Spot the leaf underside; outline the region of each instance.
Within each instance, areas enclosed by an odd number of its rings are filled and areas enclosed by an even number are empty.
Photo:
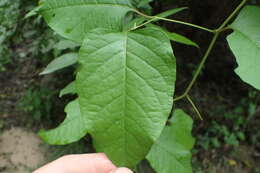
[[[147,157],[152,167],[159,173],[192,173],[191,160],[192,155],[190,151],[194,145],[194,139],[191,134],[192,126],[193,122],[191,118],[187,114],[181,110],[177,109],[173,114],[173,118],[170,121],[171,124],[168,126],[166,126],[161,135],[152,147],[152,148]]]
[[[88,34],[80,50],[79,63],[81,67],[77,75],[76,84],[77,92],[79,96],[80,107],[87,127],[94,140],[94,145],[97,151],[106,153],[112,161],[119,166],[125,166],[132,167],[145,157],[153,143],[159,136],[164,126],[172,106],[172,100],[176,75],[176,65],[169,39],[164,33],[156,29],[148,28],[134,32],[112,33],[100,30]]]
[[[229,35],[227,39],[230,47],[236,58],[238,65],[237,69],[235,71],[240,77],[245,82],[260,90],[260,80],[259,76],[260,72],[260,8],[255,6],[246,6],[240,13],[237,19],[229,26],[235,31],[230,35]]]
[[[130,0],[68,0],[44,0],[41,5],[40,14],[42,14],[49,26],[55,31],[59,34],[68,39],[81,43],[85,37],[86,33],[92,29],[101,28],[105,28],[113,30],[118,31],[122,30],[123,21],[126,14],[129,12],[134,10]]]

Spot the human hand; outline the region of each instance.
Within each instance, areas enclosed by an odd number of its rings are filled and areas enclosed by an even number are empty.
[[[99,153],[95,153],[97,154],[92,154],[72,155],[64,156],[52,162],[33,172],[34,173],[131,173],[133,172],[126,168],[118,168],[107,158],[105,154]]]

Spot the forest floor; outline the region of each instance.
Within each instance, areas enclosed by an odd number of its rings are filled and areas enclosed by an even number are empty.
[[[27,117],[23,112],[19,111],[17,107],[18,107],[20,100],[25,93],[28,85],[31,73],[28,73],[28,71],[15,71],[10,69],[0,73],[0,89],[1,87],[0,96],[0,161],[0,173],[10,173],[14,172],[19,173],[29,173],[46,162],[46,148],[43,143],[37,135],[35,131],[35,128],[31,128],[26,121]],[[27,70],[29,69],[28,66],[24,66]],[[25,72],[28,76],[23,76]]]

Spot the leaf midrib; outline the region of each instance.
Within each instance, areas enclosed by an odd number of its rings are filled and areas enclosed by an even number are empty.
[[[256,41],[255,41],[250,37],[248,36],[238,29],[233,28],[235,32],[237,32],[247,39],[251,42],[259,49],[260,49],[260,45],[258,45]]]
[[[123,61],[124,69],[124,80],[123,78],[124,84],[124,97],[123,101],[124,101],[123,106],[124,114],[123,112],[124,119],[123,117],[123,122],[122,126],[123,124],[124,134],[124,145],[125,151],[124,149],[125,153],[127,151],[126,146],[126,124],[125,126],[126,122],[126,96],[127,98],[126,90],[127,86],[126,86],[127,70],[127,50],[128,38],[128,34],[126,31],[124,34],[125,38],[124,43],[124,57],[123,59],[124,63]],[[124,161],[126,163],[127,163],[125,159]],[[127,153],[124,154],[127,155]]]

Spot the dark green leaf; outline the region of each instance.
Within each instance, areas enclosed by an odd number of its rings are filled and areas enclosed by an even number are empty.
[[[196,47],[199,48],[198,44],[192,41],[184,36],[180,35],[180,34],[168,32],[167,30],[159,26],[153,24],[149,24],[145,26],[152,27],[159,29],[163,32],[165,32],[171,41],[173,41],[183,44]]]
[[[170,40],[183,44],[196,47],[199,48],[198,44],[192,41],[186,37],[182,35],[176,33],[170,32],[166,32],[168,36],[170,39]]]

